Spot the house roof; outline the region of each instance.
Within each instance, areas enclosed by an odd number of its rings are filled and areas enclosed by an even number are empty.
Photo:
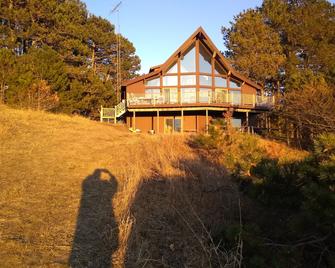
[[[262,85],[259,84],[253,81],[239,73],[233,68],[229,61],[225,58],[212,41],[201,26],[170,56],[163,64],[151,67],[148,74],[145,74],[130,80],[126,81],[121,85],[127,86],[142,80],[150,78],[156,76],[162,72],[166,72],[169,67],[175,61],[179,54],[183,52],[189,48],[197,37],[201,38],[202,42],[203,42],[217,55],[221,62],[221,63],[232,77],[241,80],[250,85],[258,89],[262,89]]]

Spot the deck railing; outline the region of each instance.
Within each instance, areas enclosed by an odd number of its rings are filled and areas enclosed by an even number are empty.
[[[126,112],[126,103],[123,101],[121,102],[117,105],[116,104],[115,109],[116,117],[118,117],[122,115]]]
[[[274,96],[261,96],[253,94],[236,94],[236,92],[217,92],[213,93],[209,92],[199,92],[198,94],[184,95],[176,95],[151,94],[129,93],[127,95],[127,106],[158,106],[167,104],[174,105],[188,105],[193,104],[202,105],[211,104],[233,106],[267,107],[269,108],[274,105]]]

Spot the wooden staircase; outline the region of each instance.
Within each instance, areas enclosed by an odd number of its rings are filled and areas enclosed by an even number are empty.
[[[123,115],[126,111],[126,104],[125,102],[121,102],[118,104],[113,108],[105,108],[101,106],[100,115],[100,121],[103,122],[112,122],[115,124],[117,123],[117,119]]]

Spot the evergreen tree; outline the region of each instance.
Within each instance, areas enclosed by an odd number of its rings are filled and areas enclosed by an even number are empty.
[[[101,104],[111,106],[115,105],[116,63],[116,40],[115,27],[105,19],[88,14],[85,4],[78,0],[23,0],[19,1],[9,0],[0,0],[0,28],[1,32],[0,47],[13,52],[16,63],[12,68],[18,78],[9,82],[6,98],[8,104],[22,106],[22,101],[28,90],[45,80],[53,93],[58,93],[59,103],[57,110],[70,113],[75,111],[84,114],[96,114]],[[123,79],[133,78],[140,67],[140,61],[135,52],[134,46],[125,38],[121,35],[121,70]]]
[[[286,90],[293,90],[301,87],[301,84],[309,83],[309,70],[316,74],[325,76],[329,82],[335,83],[335,19],[335,12],[334,5],[325,0],[317,0],[313,1],[307,0],[292,1],[284,0],[265,0],[261,9],[263,14],[266,18],[267,22],[274,30],[280,34],[281,40],[281,44],[284,50],[287,60],[285,65],[286,77]]]
[[[280,42],[279,34],[266,24],[262,14],[257,10],[252,10],[250,9],[234,17],[235,22],[231,24],[231,28],[222,28],[223,35],[225,44],[228,49],[226,56],[230,58],[233,64],[239,71],[256,80],[263,83],[270,82],[278,79],[280,68],[284,64],[285,59]]]
[[[13,79],[13,67],[15,64],[15,58],[12,52],[7,49],[0,49],[0,103],[5,103],[6,99],[6,92],[12,79]]]
[[[238,69],[257,80],[263,79],[273,87],[276,81],[277,87],[284,96],[278,98],[279,104],[276,108],[275,119],[277,125],[271,124],[284,133],[278,133],[281,138],[284,134],[289,142],[291,136],[302,141],[309,142],[315,134],[323,131],[332,132],[333,117],[330,115],[333,108],[335,81],[335,13],[334,5],[325,0],[264,0],[262,7],[254,10],[248,10],[236,16],[230,28],[223,28],[224,40],[228,49],[227,54],[232,60]]]

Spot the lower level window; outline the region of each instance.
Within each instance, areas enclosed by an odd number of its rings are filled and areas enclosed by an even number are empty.
[[[166,133],[181,132],[181,118],[165,118],[164,131]]]
[[[232,118],[231,121],[232,126],[235,128],[241,128],[242,126],[242,120],[238,118]]]

